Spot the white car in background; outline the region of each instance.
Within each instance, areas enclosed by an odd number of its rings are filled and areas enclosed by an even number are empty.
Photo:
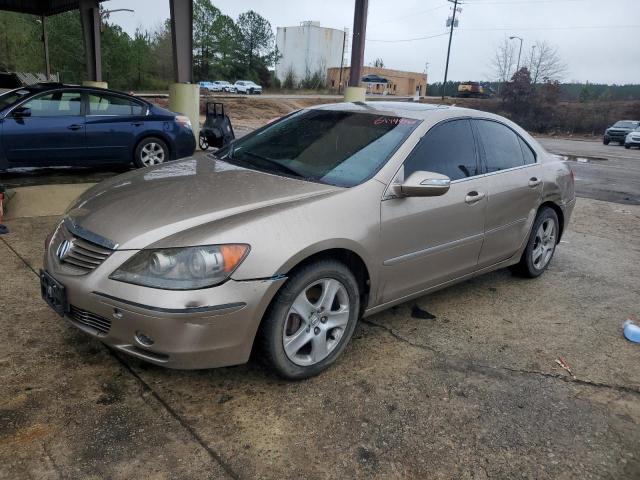
[[[628,133],[625,138],[625,142],[624,145],[626,149],[630,149],[632,146],[639,147],[640,149],[640,127],[637,127],[637,128]]]
[[[220,81],[215,81],[212,83],[219,87],[219,91],[232,93],[236,91],[235,86],[229,82],[228,81],[218,80]]]
[[[252,81],[246,80],[239,80],[234,84],[235,90],[236,88],[237,93],[252,94],[262,94],[262,87]]]
[[[221,91],[221,90],[220,86],[215,83],[217,82],[201,81],[198,83],[200,88],[206,90],[210,92],[217,92]]]

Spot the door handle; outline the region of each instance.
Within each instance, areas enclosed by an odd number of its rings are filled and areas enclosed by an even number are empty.
[[[465,203],[470,204],[474,204],[481,200],[487,195],[483,192],[471,191],[466,195],[465,199]]]
[[[130,125],[134,126],[139,127],[137,126],[142,126],[144,122],[140,121],[138,122],[132,122],[132,124]]]
[[[73,131],[79,130],[84,127],[81,126],[83,125],[73,124],[67,127],[70,130],[75,130]]]
[[[543,182],[536,177],[533,177],[529,179],[528,185],[533,188],[537,187],[538,186]]]

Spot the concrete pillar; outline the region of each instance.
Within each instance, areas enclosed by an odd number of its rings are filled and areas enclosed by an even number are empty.
[[[104,89],[108,88],[108,86],[107,82],[97,81],[83,81],[82,84],[84,86],[98,88],[104,88]]]
[[[100,32],[100,13],[98,0],[80,0],[79,5],[85,48],[85,56],[87,71],[87,81],[102,82],[101,55]]]
[[[366,97],[366,88],[362,87],[354,87],[350,86],[345,89],[344,98],[344,102],[364,102]]]
[[[184,114],[190,118],[196,139],[198,138],[199,130],[200,107],[199,86],[193,83],[193,0],[169,0],[170,8],[174,74],[175,83],[170,86],[169,107],[172,111]]]
[[[345,101],[365,101],[366,89],[359,87],[361,80],[362,72],[362,68],[364,61],[364,55],[366,31],[368,4],[368,0],[356,0],[355,4],[353,34],[352,42],[351,63],[349,85],[345,91]]]
[[[173,52],[174,77],[176,83],[193,83],[193,78],[192,68],[193,66],[193,0],[170,0],[171,28]]]
[[[169,109],[175,112],[188,116],[191,122],[195,137],[198,138],[200,127],[199,123],[200,117],[200,93],[199,85],[195,84],[179,83],[175,83],[170,86],[169,101]]]

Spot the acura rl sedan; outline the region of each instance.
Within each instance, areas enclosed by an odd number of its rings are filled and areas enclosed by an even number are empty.
[[[549,266],[575,203],[573,174],[567,165],[548,153],[520,127],[499,116],[462,108],[391,102],[333,104],[301,110],[269,124],[211,155],[181,160],[120,175],[91,188],[72,205],[47,240],[41,282],[43,297],[55,311],[80,329],[116,349],[156,364],[183,369],[217,367],[245,363],[254,349],[283,377],[296,380],[317,374],[335,362],[347,346],[359,318],[481,274],[504,267],[526,277],[538,277]]]
[[[94,166],[110,164],[133,164],[138,167],[144,167],[192,155],[195,149],[195,138],[188,117],[171,112],[139,98],[111,90],[50,83],[46,83],[13,90],[0,95],[0,170],[17,167],[74,166]]]

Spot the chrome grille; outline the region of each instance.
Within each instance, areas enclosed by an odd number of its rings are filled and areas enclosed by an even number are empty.
[[[67,251],[62,254],[60,249],[58,257],[63,264],[68,264],[87,273],[93,270],[103,263],[108,258],[112,251],[88,241],[78,237],[73,237],[68,241],[70,246]]]
[[[117,247],[117,245],[102,237],[75,225],[66,218],[62,225],[59,226],[52,242],[55,249],[52,253],[60,263],[72,269],[78,274],[83,275],[89,273],[103,263]]]
[[[100,316],[81,309],[74,306],[70,306],[70,315],[71,319],[95,331],[99,334],[105,335],[108,334],[111,326],[111,322],[110,320]]]

